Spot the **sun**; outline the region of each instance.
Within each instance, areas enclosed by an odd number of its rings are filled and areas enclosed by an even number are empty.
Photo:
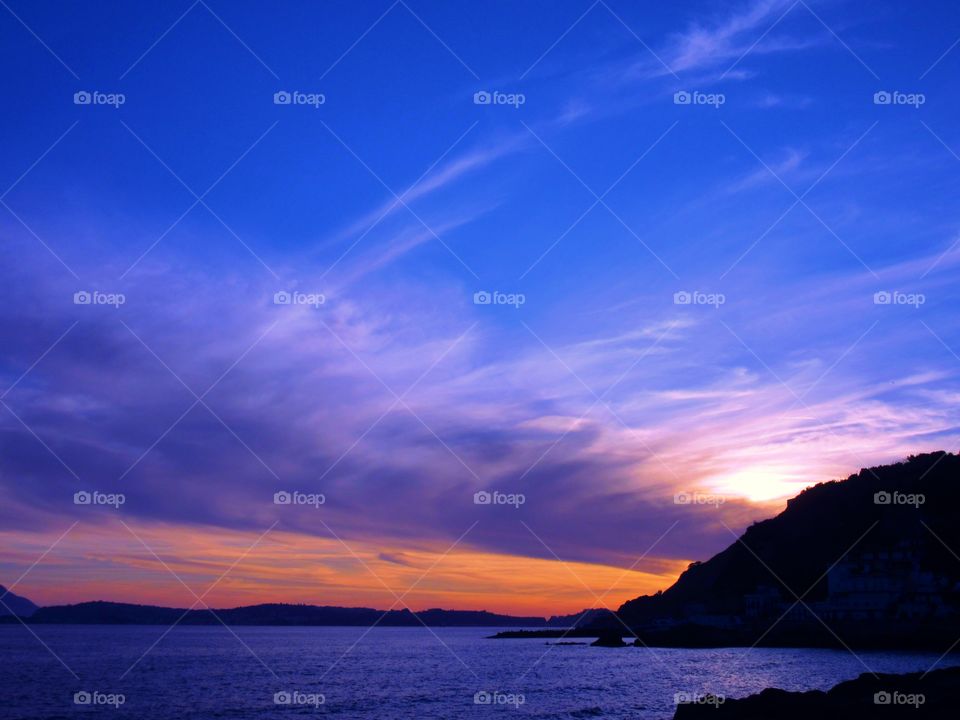
[[[761,466],[712,477],[706,482],[714,492],[735,497],[741,497],[751,502],[764,503],[784,499],[795,495],[810,483],[796,474],[796,472],[783,467],[771,466]]]

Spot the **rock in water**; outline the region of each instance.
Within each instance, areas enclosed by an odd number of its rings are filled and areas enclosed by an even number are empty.
[[[621,632],[612,630],[604,630],[595,642],[591,643],[591,646],[604,647],[625,647],[626,643],[623,641]]]

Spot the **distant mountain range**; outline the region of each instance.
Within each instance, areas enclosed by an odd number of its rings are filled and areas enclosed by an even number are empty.
[[[787,508],[774,518],[753,524],[725,550],[705,562],[694,562],[669,589],[626,602],[616,611],[620,619],[641,637],[641,642],[684,645],[839,645],[890,647],[946,647],[960,635],[960,457],[939,452],[909,457],[905,462],[862,470],[844,480],[817,484],[788,501]]]
[[[363,626],[412,627],[424,624],[435,627],[571,627],[581,615],[557,616],[551,618],[510,616],[481,611],[430,609],[414,613],[407,609],[384,611],[368,608],[353,608],[296,604],[264,604],[226,609],[186,609],[99,601],[39,608],[24,598],[8,595],[4,600],[16,614],[33,624],[115,624],[170,625],[176,622],[185,625],[213,625],[223,622],[229,625],[306,626]],[[15,622],[8,612],[0,621]],[[9,600],[13,597],[19,602],[15,606]]]
[[[31,617],[39,607],[26,598],[17,595],[7,590],[4,586],[0,585],[0,617],[14,615],[21,617]]]

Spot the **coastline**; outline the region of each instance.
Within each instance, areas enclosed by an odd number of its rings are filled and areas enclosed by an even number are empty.
[[[826,629],[805,628],[766,632],[762,628],[737,631],[690,624],[685,624],[670,629],[651,631],[630,631],[607,627],[577,628],[566,631],[559,629],[536,629],[504,630],[487,637],[498,640],[520,639],[599,638],[603,636],[619,635],[636,646],[682,649],[705,649],[731,647],[746,647],[828,649],[853,649],[883,651],[931,651],[945,653],[950,649],[960,653],[960,648],[951,648],[952,640],[960,635],[960,628],[949,626],[911,627],[909,632],[877,632],[876,627],[844,627],[837,630],[839,637]]]

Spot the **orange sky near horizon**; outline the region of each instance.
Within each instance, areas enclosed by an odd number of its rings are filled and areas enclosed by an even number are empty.
[[[271,602],[401,609],[405,605],[415,611],[436,607],[535,616],[575,613],[590,607],[618,608],[625,600],[667,588],[690,562],[646,557],[634,569],[485,552],[462,543],[456,547],[379,547],[367,541],[346,541],[285,532],[275,529],[258,538],[258,534],[209,528],[117,522],[101,525],[78,523],[13,589],[42,606],[100,600],[181,607],[191,607],[199,595],[209,607],[222,608]],[[12,584],[61,534],[12,532],[0,532],[7,585]]]

